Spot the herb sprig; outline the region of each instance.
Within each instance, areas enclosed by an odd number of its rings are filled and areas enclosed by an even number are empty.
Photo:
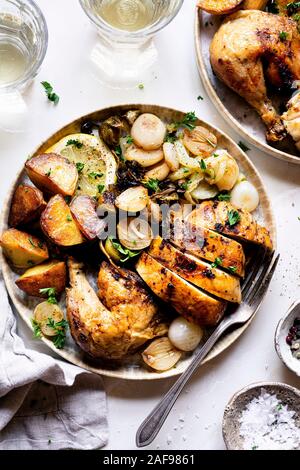
[[[49,82],[45,81],[41,82],[41,84],[44,88],[46,95],[49,101],[53,102],[56,106],[61,98],[53,91],[53,87],[52,86]]]
[[[77,149],[81,149],[83,147],[83,143],[76,139],[69,139],[66,144],[67,146],[71,146],[71,145],[76,147]]]
[[[159,191],[160,189],[160,181],[158,179],[154,179],[152,178],[148,180],[145,180],[143,183],[143,184],[146,188],[154,192],[155,193]]]
[[[58,303],[56,297],[56,289],[51,287],[49,288],[45,288],[39,289],[39,293],[48,297],[47,298],[48,303],[52,304],[56,304]]]
[[[48,318],[48,321],[47,326],[48,326],[53,329],[56,334],[53,338],[53,342],[54,346],[58,349],[62,349],[64,347],[66,339],[66,330],[68,326],[68,322],[66,320],[62,320],[58,322],[55,322],[53,318]]]
[[[116,241],[111,237],[109,239],[111,242],[113,246],[118,252],[120,254],[124,256],[120,259],[121,264],[122,263],[124,263],[130,259],[131,259],[137,256],[142,252],[140,251],[132,251],[127,248],[123,247],[121,244]]]
[[[229,226],[232,227],[236,225],[240,220],[240,215],[238,211],[234,210],[229,210],[227,216],[228,214],[228,219],[227,221]]]

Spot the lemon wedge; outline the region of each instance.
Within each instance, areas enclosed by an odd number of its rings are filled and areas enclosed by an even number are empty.
[[[79,133],[69,135],[63,138],[47,150],[46,153],[56,153],[66,158],[76,165],[79,174],[78,183],[76,191],[76,195],[87,195],[93,197],[98,197],[103,191],[116,182],[117,164],[113,154],[100,138],[93,135]]]

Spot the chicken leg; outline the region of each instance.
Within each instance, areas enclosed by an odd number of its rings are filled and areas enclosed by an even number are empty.
[[[257,111],[267,128],[267,140],[275,142],[285,138],[286,132],[280,116],[267,95],[266,80],[275,88],[291,88],[293,82],[300,79],[300,35],[298,31],[296,22],[286,17],[255,10],[244,10],[229,16],[221,26],[213,38],[210,48],[211,65],[218,78],[241,96]]]

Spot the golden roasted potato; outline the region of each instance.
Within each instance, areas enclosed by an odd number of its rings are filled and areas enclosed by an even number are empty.
[[[92,198],[88,196],[81,195],[74,198],[71,203],[70,208],[71,212],[79,227],[84,236],[89,240],[94,240],[104,229],[106,225],[104,221],[100,220],[96,212],[96,201]]]
[[[40,290],[48,288],[54,288],[57,295],[61,294],[64,290],[66,285],[66,266],[64,262],[55,260],[52,260],[29,269],[19,278],[16,281],[16,285],[24,292],[31,296],[41,297],[43,298],[48,296],[41,293]]]
[[[198,0],[198,7],[203,10],[207,12],[215,15],[219,15],[228,14],[232,12],[241,4],[243,0]]]
[[[64,196],[72,196],[76,189],[78,178],[78,172],[75,165],[65,158],[55,153],[50,153],[48,154],[43,154],[32,158],[26,162],[25,167],[27,173],[32,182],[39,188],[44,191],[51,194],[61,194]]]
[[[15,267],[20,268],[26,268],[37,265],[48,259],[49,256],[46,244],[38,238],[27,233],[12,228],[5,231],[2,235],[0,240],[0,244],[6,257],[10,260]]]
[[[17,187],[17,188],[13,196],[11,206],[9,217],[9,226],[15,227],[32,221],[39,217],[41,213],[46,206],[46,202],[44,200],[42,192],[38,189],[31,186],[25,185],[21,185]]]
[[[40,219],[41,228],[45,234],[51,241],[60,246],[71,246],[78,245],[84,242],[84,239],[76,223],[73,218],[69,207],[62,196],[58,194],[50,199]]]
[[[257,10],[264,10],[268,2],[268,0],[244,0],[244,1],[241,6],[242,6],[243,9],[248,10],[252,9]]]

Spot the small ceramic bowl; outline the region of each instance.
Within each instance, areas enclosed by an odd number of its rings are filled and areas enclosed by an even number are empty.
[[[286,342],[286,338],[289,332],[290,327],[292,326],[296,317],[300,317],[300,299],[292,305],[285,316],[280,320],[276,329],[275,338],[275,346],[277,353],[279,357],[286,366],[298,376],[300,376],[300,360],[293,356],[290,347]]]
[[[243,439],[240,435],[240,418],[247,405],[253,398],[258,397],[263,389],[271,394],[275,394],[280,401],[288,406],[292,410],[296,412],[296,423],[300,428],[300,391],[294,387],[282,383],[272,382],[261,382],[259,383],[251,384],[235,394],[226,407],[224,413],[222,430],[224,441],[228,450],[243,450]]]

